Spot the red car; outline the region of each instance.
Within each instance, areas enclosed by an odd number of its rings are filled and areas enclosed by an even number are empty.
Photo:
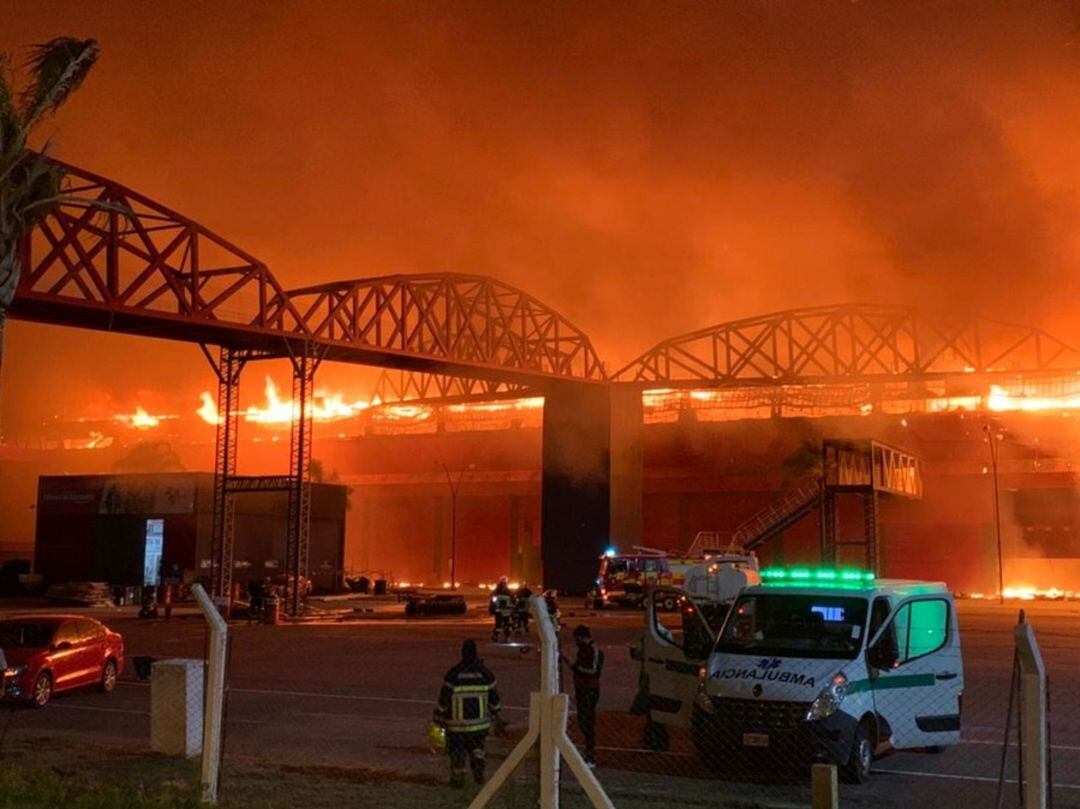
[[[124,662],[123,638],[93,618],[70,615],[30,615],[0,620],[0,644],[7,666],[3,673],[3,687],[0,691],[5,699],[24,700],[39,708],[47,704],[54,693],[87,686],[96,686],[104,693],[113,691]]]

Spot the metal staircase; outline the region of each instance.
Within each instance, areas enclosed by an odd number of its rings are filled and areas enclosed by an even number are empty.
[[[782,532],[813,510],[821,505],[823,485],[821,479],[815,479],[788,491],[785,495],[745,521],[736,528],[732,536],[733,544],[741,546],[745,550],[754,550],[776,535]]]

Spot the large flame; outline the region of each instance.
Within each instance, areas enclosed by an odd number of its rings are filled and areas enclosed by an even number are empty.
[[[266,376],[264,387],[264,402],[260,405],[251,404],[240,412],[246,422],[267,425],[289,424],[300,409],[291,399],[283,397],[272,377]],[[347,401],[342,393],[331,393],[325,390],[316,390],[312,400],[312,416],[315,421],[327,422],[350,418],[371,407],[372,403],[365,400]],[[200,394],[201,404],[196,413],[206,423],[216,425],[222,419],[210,391],[204,391]]]
[[[1009,393],[994,384],[986,401],[987,408],[993,411],[1022,411],[1031,412],[1035,411],[1080,409],[1080,383],[1075,389],[1059,396],[1033,396],[1022,393],[1018,395]]]
[[[216,425],[221,423],[222,419],[218,412],[216,404],[208,391],[203,391],[200,395],[202,404],[196,412],[207,424]]]
[[[986,391],[953,396],[933,395],[918,400],[906,396],[876,404],[853,402],[849,392],[827,389],[767,394],[758,389],[703,390],[652,389],[643,392],[642,401],[646,423],[675,419],[681,410],[694,409],[701,420],[763,418],[775,414],[777,407],[786,412],[783,396],[796,395],[794,410],[809,415],[854,415],[963,412],[1043,412],[1080,410],[1080,376],[987,385]],[[312,411],[315,421],[328,422],[354,418],[373,406],[372,417],[387,428],[408,430],[444,420],[461,426],[447,429],[479,429],[511,419],[522,419],[531,424],[543,407],[543,398],[535,397],[471,403],[439,404],[406,402],[391,404],[362,400],[351,401],[341,393],[318,390],[313,398]],[[288,425],[297,411],[291,399],[283,396],[272,378],[266,377],[263,403],[250,405],[237,413],[249,422],[266,425]],[[211,393],[203,391],[197,415],[208,424],[217,424],[220,417]],[[129,419],[133,426],[148,430],[157,417],[138,411]],[[774,401],[762,397],[781,396]]]
[[[117,414],[113,419],[134,429],[147,430],[159,427],[162,420],[179,418],[177,416],[169,415],[152,415],[141,406],[136,406],[135,411],[129,414]]]

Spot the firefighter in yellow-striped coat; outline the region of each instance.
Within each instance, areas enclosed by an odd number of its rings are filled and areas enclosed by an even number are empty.
[[[461,661],[447,672],[440,693],[434,719],[446,729],[446,748],[450,759],[451,775],[450,785],[456,787],[464,786],[466,758],[476,784],[483,784],[485,776],[485,743],[488,732],[494,727],[497,734],[505,727],[499,717],[500,701],[494,676],[478,657],[476,643],[467,639],[462,645]]]

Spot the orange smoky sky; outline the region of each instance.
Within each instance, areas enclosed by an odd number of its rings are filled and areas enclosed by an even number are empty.
[[[99,39],[103,56],[84,86],[44,129],[59,157],[129,185],[209,227],[267,262],[286,286],[393,272],[456,271],[490,274],[530,291],[587,330],[612,370],[666,336],[729,319],[796,306],[859,300],[924,304],[1032,323],[1078,341],[1077,207],[1080,201],[1080,13],[1074,3],[676,2],[125,2],[91,3],[6,0],[0,46],[20,60],[26,46],[62,34]],[[15,323],[8,330],[3,412],[9,421],[99,396],[121,403],[156,394],[175,411],[193,410],[212,377],[195,347]],[[323,370],[327,384],[359,389],[362,372],[344,365]]]

